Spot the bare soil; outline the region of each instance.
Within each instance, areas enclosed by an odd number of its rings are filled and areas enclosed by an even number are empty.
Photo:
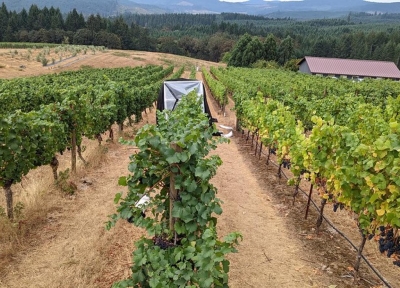
[[[131,67],[149,65],[174,65],[177,67],[185,66],[188,70],[194,65],[208,68],[211,66],[225,66],[222,64],[206,61],[185,57],[162,53],[154,53],[141,51],[111,50],[81,53],[73,57],[65,57],[60,61],[53,48],[47,58],[56,60],[53,65],[51,60],[47,66],[43,66],[41,62],[36,61],[36,57],[43,49],[11,49],[0,49],[0,79],[9,79],[19,77],[26,77],[51,73],[57,73],[68,70],[77,70],[81,68],[87,68],[91,67],[98,68],[108,68],[129,66]]]
[[[135,152],[134,148],[114,142],[103,143],[101,147],[92,141],[85,141],[84,157],[90,162],[90,167],[83,167],[81,162],[76,176],[70,179],[79,188],[74,195],[67,195],[53,187],[51,168],[42,167],[28,174],[21,184],[13,185],[16,200],[28,203],[26,210],[42,208],[42,213],[37,213],[37,225],[29,227],[5,259],[0,260],[0,287],[8,288],[21,287],[110,287],[112,283],[128,276],[134,241],[144,235],[144,231],[122,221],[109,231],[104,229],[107,216],[115,212],[114,195],[124,189],[118,186],[118,178],[128,174],[129,156]],[[296,204],[292,205],[293,187],[286,186],[286,181],[277,177],[277,168],[272,165],[266,166],[264,156],[260,159],[254,156],[254,148],[241,133],[236,131],[229,144],[222,144],[214,152],[222,158],[223,163],[212,183],[218,188],[218,196],[224,203],[222,207],[224,211],[217,221],[220,237],[232,231],[240,231],[244,238],[239,247],[239,253],[228,255],[231,262],[230,286],[235,288],[250,287],[380,287],[380,282],[363,263],[361,267],[361,281],[354,283],[351,276],[351,268],[355,259],[355,250],[325,223],[317,234],[315,230],[316,212],[311,207],[308,220],[304,220],[306,198],[300,194],[296,199]],[[144,65],[148,64],[186,66],[184,77],[188,77],[190,65],[207,67],[219,64],[165,54],[130,51],[107,51],[67,60],[49,68],[33,62],[24,63],[8,56],[8,50],[4,50],[0,55],[0,78],[23,77],[86,67],[115,67]],[[393,287],[400,287],[399,269],[377,251],[376,245],[373,241],[367,244],[366,254],[391,283]],[[358,245],[359,237],[356,225],[351,216],[344,212],[332,214],[328,205],[327,213],[344,232]],[[234,127],[236,121],[231,100],[224,116],[210,97],[210,107],[214,117],[218,118],[220,124]],[[154,110],[144,115],[142,123],[135,127],[126,127],[121,137],[132,138],[142,124],[155,122]],[[60,157],[62,171],[69,166],[68,152]],[[2,239],[0,250],[8,248],[9,243]],[[4,206],[4,195],[0,195],[0,206]],[[197,78],[202,80],[201,73],[197,73]],[[303,190],[309,189],[304,183]],[[25,66],[21,72],[20,64]]]

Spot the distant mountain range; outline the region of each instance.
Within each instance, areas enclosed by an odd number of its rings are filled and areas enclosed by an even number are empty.
[[[312,15],[319,15],[314,12],[321,12],[321,18],[331,14],[336,15],[340,13],[344,14],[349,12],[394,13],[400,13],[400,3],[379,3],[367,2],[363,0],[314,0],[292,1],[278,1],[248,0],[247,2],[237,3],[224,2],[217,0],[204,0],[200,1],[190,0],[155,0],[153,1],[141,0],[41,0],[3,0],[9,10],[21,11],[24,7],[27,11],[31,5],[35,4],[41,8],[45,6],[50,7],[58,7],[63,12],[69,12],[74,8],[86,15],[98,13],[103,16],[115,15],[126,12],[150,14],[159,13],[218,13],[227,12],[242,13],[258,15],[280,15],[281,18],[294,13],[292,12],[303,12],[306,17],[306,11],[313,12]]]

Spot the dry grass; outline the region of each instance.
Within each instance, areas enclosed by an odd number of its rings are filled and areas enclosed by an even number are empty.
[[[21,202],[23,206],[21,213],[17,213],[15,221],[11,222],[4,217],[0,218],[0,253],[4,252],[2,245],[4,244],[10,248],[15,246],[7,242],[23,244],[24,235],[27,235],[32,228],[38,225],[45,216],[52,205],[50,201],[43,196],[50,195],[55,191],[54,182],[52,178],[51,169],[48,167],[40,167],[40,168],[30,171],[30,173],[23,178],[22,182],[14,185],[12,187],[14,198],[14,205],[19,205]],[[3,197],[0,201],[0,206],[5,207],[5,202]],[[0,254],[1,259],[5,256]]]
[[[125,52],[118,51],[111,54],[118,57],[130,57],[130,54]]]
[[[12,51],[5,49],[0,49],[3,53],[0,54],[0,61],[4,69],[1,70],[0,74],[0,78],[11,78],[27,76],[32,76],[40,74],[52,73],[54,69],[59,69],[77,61],[80,61],[92,53],[88,50],[76,52],[68,51],[61,51],[56,47],[50,47],[52,48],[34,49],[16,49]],[[42,64],[46,62],[46,65]]]
[[[33,76],[70,70],[77,70],[83,67],[103,68],[122,67],[129,66],[134,67],[140,65],[175,65],[176,67],[185,66],[201,66],[207,68],[211,66],[225,66],[224,64],[211,62],[202,60],[162,53],[138,51],[116,50],[105,50],[100,52],[94,53],[89,49],[85,54],[83,50],[75,57],[71,57],[71,55],[61,52],[56,53],[56,47],[50,47],[46,55],[49,65],[43,68],[42,63],[37,61],[39,54],[43,55],[45,49],[15,49],[13,52],[8,49],[0,49],[0,62],[3,67],[0,66],[0,78],[8,79],[18,77]]]
[[[71,199],[74,195],[68,195],[57,186],[54,180],[51,168],[48,166],[42,166],[29,172],[26,176],[24,176],[22,182],[12,186],[14,201],[14,207],[22,204],[21,214],[17,211],[14,221],[10,221],[3,215],[0,219],[0,272],[11,261],[17,252],[28,248],[32,239],[28,239],[34,234],[38,227],[42,227],[54,220],[52,214],[62,209],[57,202],[64,197]],[[78,160],[77,174],[69,176],[68,181],[77,187],[84,184],[79,184],[80,180],[85,178],[87,174],[99,167],[102,163],[106,163],[107,155],[107,148],[103,146],[98,146],[97,141],[89,140],[85,140],[84,144],[86,148],[84,155],[89,164],[85,166],[82,161]],[[60,163],[59,172],[63,172],[69,167],[70,159],[70,154],[66,153],[62,156],[58,156]],[[0,207],[6,206],[4,197],[0,197]]]
[[[147,59],[140,57],[136,56],[131,58],[134,60],[140,61],[144,61]]]

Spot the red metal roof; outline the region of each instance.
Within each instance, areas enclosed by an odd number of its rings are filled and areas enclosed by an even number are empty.
[[[299,64],[306,61],[310,69],[311,73],[321,74],[338,75],[345,75],[358,76],[369,77],[392,78],[400,79],[400,71],[393,62],[381,61],[348,59],[330,58],[316,57],[306,56]]]

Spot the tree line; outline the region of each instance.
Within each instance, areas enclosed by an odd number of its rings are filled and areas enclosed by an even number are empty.
[[[288,18],[275,19],[259,16],[230,13],[214,14],[153,14],[149,15],[133,14],[124,14],[114,17],[102,17],[98,15],[84,15],[75,9],[66,14],[61,14],[60,9],[52,7],[40,9],[37,5],[33,5],[27,10],[9,11],[4,3],[0,6],[0,41],[5,42],[65,43],[87,45],[99,45],[114,49],[142,50],[169,53],[217,62],[225,61],[235,66],[249,66],[260,60],[273,61],[281,65],[292,62],[296,59],[306,56],[311,56],[364,59],[392,61],[399,65],[400,47],[400,28],[396,23],[400,18],[400,14],[374,15],[363,13],[351,14],[339,19],[319,19],[300,21]],[[239,60],[238,52],[246,54],[244,58]]]
[[[134,24],[129,27],[122,18],[116,18],[114,19],[101,17],[99,14],[86,17],[75,9],[65,15],[62,14],[59,8],[50,7],[41,9],[36,5],[31,5],[28,11],[24,9],[17,13],[16,11],[9,11],[3,2],[0,8],[0,42],[22,42],[68,44],[104,46],[113,49],[148,50],[154,50],[155,46],[146,29]]]
[[[400,29],[397,24],[400,19],[400,14],[388,14],[350,13],[342,18],[328,19],[314,19],[303,21],[299,21],[289,18],[270,18],[259,16],[229,13],[207,15],[175,14],[150,15],[128,14],[121,15],[127,23],[132,23],[147,27],[151,31],[150,35],[158,40],[159,49],[167,49],[171,53],[182,54],[192,57],[202,58],[209,56],[207,60],[220,61],[227,52],[236,53],[241,41],[248,41],[250,36],[254,38],[243,61],[231,60],[232,64],[247,66],[254,62],[254,54],[259,55],[261,60],[274,61],[280,64],[285,64],[288,60],[310,56],[345,58],[372,60],[392,61],[399,65],[400,47]],[[276,46],[274,52],[271,47],[264,47],[263,50],[254,53],[250,50],[262,49],[260,42],[268,46]],[[219,40],[217,47],[212,43],[215,39]],[[265,56],[266,50],[271,56]],[[230,57],[225,57],[227,61]]]

